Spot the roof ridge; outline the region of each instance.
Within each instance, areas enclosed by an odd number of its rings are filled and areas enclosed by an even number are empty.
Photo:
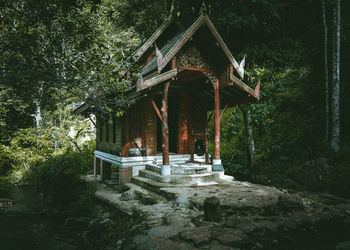
[[[169,51],[166,55],[163,55],[165,60],[164,61],[164,62],[158,70],[162,70],[173,57],[176,54],[178,50],[182,48],[181,43],[185,44],[200,27],[205,22],[209,29],[213,34],[216,39],[217,39],[220,46],[223,50],[229,60],[232,64],[235,69],[243,80],[243,76],[239,70],[239,66],[236,60],[228,48],[220,35],[216,29],[214,25],[210,19],[207,15],[202,13],[197,19],[187,30],[182,36]],[[190,36],[188,35],[191,34]]]

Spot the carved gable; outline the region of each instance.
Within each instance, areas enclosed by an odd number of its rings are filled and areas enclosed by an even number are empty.
[[[205,61],[200,52],[195,46],[187,46],[181,50],[177,55],[177,62],[179,66],[184,67],[192,66],[197,68],[201,68],[210,69],[210,68],[209,64]]]

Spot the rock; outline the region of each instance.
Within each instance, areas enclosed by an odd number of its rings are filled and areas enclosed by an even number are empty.
[[[149,236],[155,238],[159,237],[164,238],[172,238],[176,236],[177,234],[183,230],[183,228],[174,226],[170,226],[162,225],[163,226],[154,227],[149,230],[148,235]]]
[[[216,197],[213,196],[213,197],[206,198],[204,202],[204,207],[205,219],[208,221],[212,221],[217,222],[221,220],[221,211],[220,200]]]
[[[0,198],[0,203],[13,203],[13,200],[12,200],[8,198],[2,198],[1,200]]]
[[[212,241],[214,242],[211,242],[209,249],[212,250],[239,250],[239,248],[234,248],[227,246],[225,246],[216,241]]]
[[[339,243],[336,247],[336,250],[350,250],[350,241],[347,241]]]
[[[238,228],[244,232],[248,234],[250,234],[256,230],[256,225],[255,223],[247,222],[246,223],[242,223],[237,226],[237,228]]]
[[[236,247],[242,245],[243,242],[246,237],[246,235],[241,231],[236,229],[226,228],[217,228],[217,229],[214,233],[214,238],[222,244],[225,245],[233,247]]]
[[[9,207],[13,205],[14,202],[10,199],[6,198],[2,198],[4,199],[0,199],[0,211],[5,210]]]
[[[14,204],[14,205],[7,207],[6,211],[5,209],[5,214],[23,214],[30,213],[30,212],[29,208],[25,205],[19,204]]]
[[[134,190],[130,190],[132,189],[128,190],[122,193],[121,197],[120,198],[121,201],[128,201],[135,200],[136,198],[136,196]]]
[[[211,233],[208,227],[198,227],[198,228],[190,230],[186,230],[180,233],[180,237],[184,240],[193,243],[195,246],[202,245],[209,243],[211,239]]]
[[[291,211],[300,210],[304,209],[303,203],[301,198],[299,196],[295,195],[289,195],[283,196],[282,195],[278,197],[278,200],[276,204],[279,209],[283,211],[281,212],[287,212]]]
[[[177,197],[175,201],[175,205],[178,207],[189,207],[190,205],[190,204],[189,200],[184,197],[180,196],[178,197]]]
[[[239,216],[235,215],[233,215],[228,217],[227,217],[225,222],[225,226],[230,228],[234,228],[238,223],[239,225],[240,220]]]
[[[138,235],[139,236],[134,237],[132,241],[128,242],[124,245],[123,249],[130,250],[146,250],[150,249],[157,250],[185,250],[196,249],[191,246],[187,245],[184,243],[177,242],[170,239],[159,237],[154,238],[150,238],[146,236],[142,236]]]

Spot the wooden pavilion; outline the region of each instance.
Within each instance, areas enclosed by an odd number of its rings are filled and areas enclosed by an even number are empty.
[[[129,108],[123,117],[109,121],[96,120],[97,129],[95,159],[95,175],[101,175],[102,179],[108,178],[110,174],[109,164],[114,164],[119,167],[119,182],[124,183],[129,181],[149,164],[159,165],[159,175],[165,176],[170,175],[172,163],[187,162],[200,162],[204,165],[210,165],[210,170],[223,172],[220,156],[220,122],[227,107],[231,107],[235,105],[258,101],[260,84],[253,90],[242,81],[244,68],[234,58],[208,16],[202,13],[194,22],[184,29],[179,28],[171,15],[133,55],[142,69],[139,78],[130,92],[141,94],[141,98]],[[208,112],[214,115],[215,130],[214,141],[214,154],[211,161],[208,151]]]

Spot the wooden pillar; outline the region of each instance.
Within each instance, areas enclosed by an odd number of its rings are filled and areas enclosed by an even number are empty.
[[[164,92],[161,111],[162,111],[162,147],[163,161],[163,165],[169,165],[169,137],[168,118],[168,91],[170,83],[170,81],[169,81],[164,84]]]
[[[221,163],[220,154],[220,99],[219,86],[219,82],[218,78],[215,78],[214,87],[214,93],[215,98],[214,109],[214,129],[215,133],[214,138],[214,152],[213,167],[213,171],[217,171],[222,172],[224,171],[223,167]]]
[[[100,172],[99,159],[96,157],[94,157],[94,175],[95,177],[100,174]]]
[[[100,171],[101,181],[105,180],[104,179],[104,172],[103,169],[104,171],[103,166],[103,161],[104,160],[100,159]]]
[[[215,100],[214,107],[214,129],[215,133],[214,138],[214,159],[220,159],[220,102],[219,83],[218,78],[216,78],[214,84],[214,92],[215,92],[214,96]]]

